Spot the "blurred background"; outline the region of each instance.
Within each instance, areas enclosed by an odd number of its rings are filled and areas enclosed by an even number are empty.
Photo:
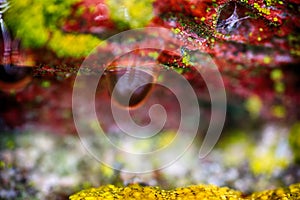
[[[248,1],[158,0],[129,1],[121,0],[15,0],[7,1],[0,1],[1,27],[0,104],[0,199],[68,199],[69,195],[82,189],[108,184],[121,185],[136,183],[159,186],[166,189],[194,184],[214,184],[218,186],[227,186],[247,194],[257,191],[281,187],[300,182],[300,87],[300,2],[293,0]],[[111,158],[114,162],[116,170],[101,164],[91,156],[81,144],[74,124],[72,112],[72,93],[74,81],[81,63],[99,43],[114,35],[123,31],[142,27],[163,27],[172,31],[180,43],[172,43],[173,38],[165,38],[178,50],[173,52],[149,50],[145,51],[137,51],[116,61],[100,80],[95,97],[97,114],[99,121],[90,121],[90,129],[99,122],[107,135],[140,151],[156,148],[166,145],[176,134],[180,120],[179,106],[175,96],[165,88],[153,85],[151,90],[144,89],[145,95],[138,101],[139,107],[130,111],[133,118],[140,126],[149,123],[148,109],[151,105],[158,103],[164,106],[169,117],[161,133],[150,143],[132,144],[122,138],[122,134],[115,123],[108,106],[111,102],[110,89],[112,87],[111,78],[119,74],[118,67],[126,67],[128,63],[137,61],[142,65],[145,60],[159,62],[158,73],[153,74],[153,79],[158,80],[166,79],[172,81],[172,77],[159,75],[162,71],[173,70],[186,78],[196,92],[201,111],[201,122],[198,133],[193,144],[182,158],[169,167],[146,174],[134,174],[122,172],[122,168],[130,164],[134,166],[145,165],[156,167],[156,158],[142,162],[110,153],[105,143],[96,144],[103,156]],[[227,111],[225,124],[221,137],[212,152],[203,159],[198,159],[198,152],[208,126],[211,113],[210,108],[210,100],[204,80],[194,67],[195,51],[210,55],[221,73],[227,96]],[[103,45],[99,51],[105,57],[125,48],[122,41]],[[131,38],[128,44],[155,43],[151,38],[142,40]],[[85,73],[96,73],[104,66],[94,66]],[[93,137],[86,139],[93,143]]]

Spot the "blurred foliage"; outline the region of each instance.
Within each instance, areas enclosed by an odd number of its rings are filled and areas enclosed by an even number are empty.
[[[153,15],[153,8],[152,4],[155,0],[145,0],[141,1],[135,0],[128,1],[124,0],[106,0],[106,2],[109,8],[110,12],[110,16],[117,24],[120,29],[135,28],[141,28],[148,24],[148,22],[152,19]]]
[[[15,142],[14,142],[16,135],[15,133],[8,131],[9,132],[1,131],[0,134],[1,132],[0,148],[0,150],[6,149],[10,149],[11,150],[15,148],[16,146]]]
[[[288,159],[283,156],[281,157],[276,156],[276,143],[268,148],[263,149],[263,151],[259,148],[252,152],[252,154],[250,158],[250,168],[252,172],[256,175],[262,175],[260,174],[270,175],[275,172],[276,172],[277,169],[283,169],[287,167],[288,167],[289,163]]]
[[[5,19],[14,36],[22,40],[22,46],[29,48],[40,48],[45,46],[57,53],[59,57],[66,56],[81,57],[86,55],[101,41],[93,36],[89,35],[64,33],[61,29],[65,19],[70,13],[71,6],[79,0],[51,0],[47,1],[35,0],[11,0],[11,8],[6,12]]]
[[[290,131],[289,138],[289,142],[294,154],[295,163],[296,162],[300,164],[300,122],[296,122],[292,127]]]
[[[250,137],[252,136],[241,130],[235,129],[237,130],[232,130],[228,132],[227,131],[226,137],[223,138],[219,141],[218,146],[223,151],[221,152],[226,152],[223,156],[224,160],[224,164],[230,167],[237,166],[243,162],[251,153],[251,151],[255,145],[255,141]],[[236,155],[234,156],[231,155]]]
[[[222,138],[218,145],[219,148],[222,149],[223,153],[224,164],[230,167],[236,167],[242,163],[246,161],[251,173],[256,176],[259,175],[270,176],[276,172],[276,170],[281,170],[287,168],[290,162],[290,159],[288,155],[286,155],[285,148],[284,149],[286,142],[282,142],[287,139],[280,136],[281,130],[271,130],[265,129],[264,132],[260,138],[256,138],[255,134],[245,130],[235,129],[227,132],[226,137]],[[299,128],[300,131],[300,125]]]

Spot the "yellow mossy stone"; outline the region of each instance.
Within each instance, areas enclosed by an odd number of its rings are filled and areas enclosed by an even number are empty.
[[[258,200],[262,200],[266,199],[266,200],[270,199],[283,200],[295,200],[300,199],[300,183],[299,183],[291,185],[287,188],[280,188],[273,190],[268,190],[260,192],[254,193],[249,197],[245,199]]]
[[[141,186],[137,184],[130,185],[125,187],[117,187],[112,185],[102,186],[98,188],[93,188],[81,191],[71,196],[70,195],[70,200],[91,200],[126,199],[130,199],[135,200],[139,199],[148,200],[172,200],[170,199],[179,200],[204,200],[202,199],[211,200],[238,200],[275,199],[279,200],[290,199],[300,199],[300,183],[292,185],[287,188],[281,188],[273,190],[269,190],[255,193],[246,197],[242,195],[242,193],[238,191],[230,189],[226,187],[219,187],[211,185],[197,185],[186,187],[179,188],[172,190],[163,190],[158,187],[146,186]]]

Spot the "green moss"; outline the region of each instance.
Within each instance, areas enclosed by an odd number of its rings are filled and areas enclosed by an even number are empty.
[[[157,52],[152,52],[148,53],[148,56],[154,59],[157,59],[159,57],[159,53]]]
[[[271,112],[273,115],[274,116],[278,118],[284,118],[286,115],[286,110],[284,106],[280,105],[276,105],[271,108]]]
[[[262,107],[262,102],[260,98],[258,96],[254,95],[250,97],[246,100],[245,105],[246,108],[250,114],[251,117],[254,118],[258,117],[259,113],[260,114]]]
[[[285,87],[284,83],[280,82],[276,83],[275,82],[274,88],[277,93],[283,93],[285,91]]]
[[[284,75],[283,74],[282,70],[278,69],[274,69],[274,71],[273,69],[270,76],[271,78],[274,82],[274,90],[278,93],[283,93],[285,90],[285,85],[283,81],[282,80]]]
[[[245,143],[243,142],[249,143],[249,137],[248,133],[242,130],[238,129],[234,129],[227,132],[225,133],[227,134],[226,137],[222,138],[222,140],[217,144],[222,148],[224,148],[232,146],[233,144],[240,143]]]
[[[105,165],[100,165],[101,172],[102,176],[106,177],[110,177],[114,176],[115,172],[114,173],[114,169],[112,169],[112,168]]]
[[[49,81],[43,81],[41,84],[41,86],[45,88],[49,88],[51,86],[51,82]]]
[[[265,64],[270,64],[272,62],[272,58],[268,56],[265,56],[263,60]],[[262,30],[261,28],[260,30]]]
[[[253,5],[254,7],[259,13],[267,15],[270,15],[270,9],[263,7],[261,7],[258,3],[254,3]]]
[[[47,41],[49,37],[49,33],[44,25],[45,18],[40,11],[44,8],[40,3],[33,4],[33,2],[28,0],[22,1],[13,0],[11,4],[15,4],[6,12],[5,19],[9,27],[16,37],[21,38],[22,42],[25,47],[40,47],[44,45]]]
[[[272,6],[278,3],[280,4],[284,4],[283,3],[281,0],[264,0],[267,6]]]
[[[173,28],[171,30],[176,34],[178,34],[182,31],[178,28]]]
[[[0,160],[0,170],[5,168],[6,164],[5,162]]]
[[[29,48],[37,48],[46,47],[54,51],[59,56],[70,56],[75,57],[86,56],[101,40],[89,35],[77,34],[79,35],[71,34],[67,34],[62,32],[61,28],[66,18],[70,13],[71,4],[72,5],[80,0],[51,0],[47,1],[35,0],[12,0],[10,4],[14,5],[5,13],[5,20],[13,34],[22,41],[22,46]]]
[[[185,52],[182,58],[182,63],[186,65],[192,65],[192,63],[190,61],[190,55],[186,53]]]
[[[106,0],[106,2],[109,8],[110,12],[110,16],[117,24],[120,29],[135,28],[139,28],[143,27],[148,24],[148,22],[152,19],[153,15],[153,8],[152,4],[155,0],[143,0],[145,1],[133,0],[129,1],[123,0]]]
[[[274,69],[273,71],[272,69],[271,75],[271,79],[274,81],[280,81],[283,77],[283,75],[282,70],[278,69]]]
[[[12,132],[3,132],[2,130],[1,134],[2,134],[0,142],[0,150],[5,149],[7,149],[12,150],[16,148],[15,138],[15,134]]]
[[[289,34],[287,37],[289,44],[290,48],[290,52],[291,54],[296,56],[300,56],[300,44],[299,46],[300,40],[300,34],[295,34],[291,33],[293,34]]]
[[[294,156],[295,161],[299,164],[300,164],[300,133],[300,122],[296,122],[292,127],[289,134],[289,143],[292,150],[293,150]]]
[[[82,57],[87,55],[98,45],[100,41],[99,39],[95,37],[90,35],[76,34],[65,34],[60,31],[55,31],[50,41],[49,42],[48,47],[55,52],[56,52],[59,57],[69,56],[76,57]]]

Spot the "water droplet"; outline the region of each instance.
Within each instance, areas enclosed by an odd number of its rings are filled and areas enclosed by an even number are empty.
[[[156,75],[155,75],[154,71],[147,69],[148,70],[141,69],[137,67],[115,67],[110,69],[106,73],[106,79],[109,91],[112,97],[113,101],[122,107],[129,108],[134,108],[138,107],[143,104],[143,103],[147,98],[151,92],[154,83],[156,79]]]
[[[4,91],[5,92],[18,91],[23,89],[24,88],[31,82],[32,78],[31,74],[32,70],[32,67],[17,66],[11,65],[0,65],[0,90]]]

